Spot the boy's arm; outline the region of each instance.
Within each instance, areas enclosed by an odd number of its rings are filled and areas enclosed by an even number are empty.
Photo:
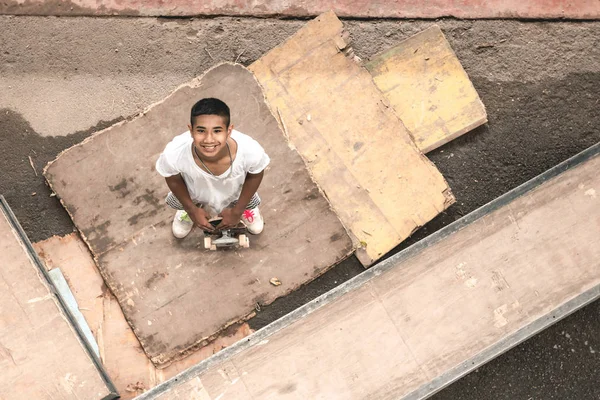
[[[220,213],[223,219],[217,229],[225,229],[231,227],[236,226],[240,220],[242,215],[248,204],[258,189],[262,181],[264,174],[264,170],[256,174],[247,173],[237,204],[232,208],[226,208]]]
[[[186,184],[180,174],[164,178],[168,186],[171,191],[183,206],[184,209],[188,214],[194,223],[203,229],[210,231],[214,230],[213,226],[209,223],[207,214],[205,210],[196,206],[191,198]]]

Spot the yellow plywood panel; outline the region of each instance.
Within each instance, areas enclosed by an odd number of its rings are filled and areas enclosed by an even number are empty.
[[[391,104],[397,114],[411,133],[417,146],[426,153],[487,122],[487,115],[483,104],[467,75],[439,27],[434,26],[404,41],[375,57],[365,66],[371,73],[376,84]]]
[[[292,145],[300,152],[313,176],[359,248],[357,254],[364,265],[369,265],[396,246],[418,228],[449,206],[454,200],[445,181],[437,169],[415,146],[408,131],[389,107],[367,71],[348,57],[351,51],[346,41],[342,24],[331,11],[310,22],[295,35],[260,59],[250,67],[265,90],[267,101],[280,122]]]

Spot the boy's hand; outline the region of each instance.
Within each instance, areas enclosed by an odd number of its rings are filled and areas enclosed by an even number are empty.
[[[242,214],[243,214],[243,210],[241,211],[234,207],[235,208],[226,208],[219,214],[222,218],[221,222],[216,228],[217,230],[221,230],[230,228],[236,226],[240,222]]]
[[[214,227],[212,225],[209,221],[209,215],[205,209],[198,207],[193,208],[188,214],[191,219],[195,225],[206,231],[210,232],[214,231]]]

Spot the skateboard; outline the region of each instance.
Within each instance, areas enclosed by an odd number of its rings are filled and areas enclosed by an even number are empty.
[[[214,231],[212,232],[204,231],[204,248],[213,251],[220,247],[233,247],[237,246],[247,248],[249,247],[249,239],[247,235],[247,227],[241,222],[234,227],[223,230]],[[209,221],[213,227],[217,227],[223,218],[216,218]]]

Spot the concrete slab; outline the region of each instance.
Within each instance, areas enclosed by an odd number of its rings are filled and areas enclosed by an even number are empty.
[[[108,289],[85,243],[78,234],[74,233],[63,237],[56,236],[32,245],[50,271],[55,271],[60,266],[80,308],[98,343],[102,363],[120,395],[120,399],[130,399],[183,371],[252,333],[247,323],[230,327],[215,340],[208,345],[163,369],[157,369],[145,354],[137,338],[128,324],[115,297]]]
[[[358,65],[353,59],[353,52],[347,41],[348,37],[341,22],[331,11],[309,22],[293,36],[249,66],[264,89],[269,106],[279,118],[285,132],[304,159],[312,175],[326,195],[336,213],[354,239],[358,257],[363,265],[368,266],[388,252],[453,203],[454,198],[445,180],[435,166],[419,151],[406,128],[387,104],[368,71]]]
[[[470,80],[439,27],[435,25],[415,35],[378,55],[365,64],[365,68],[371,73],[375,82],[411,134],[417,146],[424,154],[487,122],[486,110]]]
[[[165,100],[133,120],[115,125],[65,152],[46,168],[45,175],[89,245],[108,285],[116,296],[127,319],[148,355],[155,364],[163,366],[206,344],[225,328],[252,315],[257,304],[268,304],[320,275],[352,252],[351,240],[310,177],[300,156],[290,148],[266,104],[260,87],[250,72],[240,65],[224,64],[209,71],[202,77],[180,88]],[[233,110],[232,121],[240,131],[250,134],[262,144],[272,160],[260,190],[263,200],[262,209],[267,225],[264,233],[251,239],[250,249],[210,252],[203,249],[201,232],[195,232],[182,241],[174,239],[170,230],[173,212],[163,201],[168,189],[162,177],[154,171],[154,162],[166,143],[175,135],[185,131],[191,107],[200,97],[221,97]],[[275,287],[268,282],[273,277],[279,278],[283,285]]]
[[[0,13],[20,15],[117,15],[140,16],[182,16],[213,15],[302,17],[313,16],[332,10],[342,17],[383,18],[435,18],[447,16],[463,18],[559,18],[592,19],[600,17],[600,12],[597,2],[586,0],[533,1],[503,0],[489,0],[484,2],[475,0],[436,0],[425,3],[412,0],[399,0],[384,2],[359,1],[305,0],[293,2],[278,0],[270,0],[258,3],[249,1],[215,0],[208,3],[195,0],[179,0],[167,3],[160,0],[145,1],[135,0],[74,0],[57,2],[52,0],[9,0],[0,3]]]
[[[0,328],[0,398],[5,399],[25,398],[30,399],[110,399],[117,398],[114,388],[99,366],[92,350],[85,347],[83,335],[73,325],[75,321],[60,301],[39,261],[4,199],[0,196]]]
[[[597,194],[600,189],[600,148],[598,144],[380,264],[253,335],[247,340],[204,362],[142,396],[140,400],[185,398],[178,395],[179,389],[202,391],[205,399],[231,398],[235,399],[258,398],[387,398],[422,399],[576,310],[600,297],[600,198]]]

